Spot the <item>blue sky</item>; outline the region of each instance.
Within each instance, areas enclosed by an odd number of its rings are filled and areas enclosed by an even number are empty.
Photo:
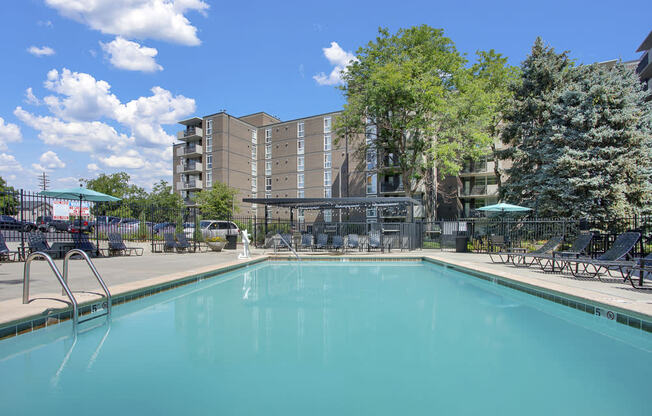
[[[228,2],[201,0],[5,0],[0,3],[0,52],[3,58],[0,73],[0,175],[13,186],[36,189],[38,173],[46,169],[54,187],[78,184],[78,178],[91,178],[102,172],[128,171],[134,182],[147,188],[160,179],[172,180],[171,145],[178,129],[174,122],[193,115],[203,116],[224,109],[235,116],[264,111],[288,119],[340,109],[344,100],[335,86],[338,70],[357,48],[375,37],[379,26],[396,29],[424,23],[444,30],[461,51],[472,57],[476,50],[492,48],[508,57],[517,66],[527,54],[537,35],[559,50],[568,50],[580,64],[619,58],[627,60],[639,58],[635,50],[651,29],[648,1],[621,2],[573,1],[528,2],[524,1],[481,1],[327,2]]]

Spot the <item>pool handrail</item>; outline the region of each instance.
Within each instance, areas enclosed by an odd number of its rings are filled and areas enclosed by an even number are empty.
[[[279,232],[277,235],[285,244],[289,249],[295,255],[296,259],[300,261],[301,260],[297,253],[290,243],[287,241],[285,239]],[[276,250],[276,245],[275,248]]]
[[[68,269],[69,271],[68,263],[72,255],[78,254],[83,257],[105,293],[107,298],[107,317],[110,318],[111,312],[112,301],[110,292],[108,288],[98,272],[90,258],[86,252],[80,249],[73,249],[68,251],[64,257],[63,264],[63,279],[67,288],[68,276]]]

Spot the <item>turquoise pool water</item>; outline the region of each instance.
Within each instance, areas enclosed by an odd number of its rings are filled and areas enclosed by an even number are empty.
[[[94,414],[185,415],[431,415],[476,414],[527,415],[651,415],[649,392],[652,379],[652,335],[433,264],[416,262],[302,262],[267,262],[115,307],[112,322],[79,334],[74,343],[69,322],[0,342],[0,389],[1,415],[90,413]]]

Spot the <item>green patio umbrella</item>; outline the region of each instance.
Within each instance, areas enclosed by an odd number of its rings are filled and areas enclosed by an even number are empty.
[[[81,222],[82,206],[82,201],[99,202],[105,202],[118,201],[121,199],[106,194],[80,187],[75,188],[67,188],[41,191],[39,194],[44,196],[65,199],[79,199],[80,203],[79,217]]]
[[[480,211],[491,212],[498,212],[502,213],[509,212],[519,212],[530,211],[533,209],[529,208],[500,202],[502,203],[476,208]]]

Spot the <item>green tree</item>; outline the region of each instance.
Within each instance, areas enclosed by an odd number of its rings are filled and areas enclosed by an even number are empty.
[[[487,152],[491,142],[488,127],[492,109],[488,104],[488,82],[479,83],[473,71],[466,67],[467,60],[457,51],[452,41],[443,35],[443,30],[423,25],[400,30],[395,34],[390,34],[387,29],[379,29],[379,37],[357,51],[355,60],[343,75],[345,83],[342,88],[347,102],[335,126],[338,137],[357,137],[366,133],[368,140],[363,143],[355,143],[360,157],[377,151],[377,170],[380,175],[400,175],[406,194],[412,196],[424,189],[426,195],[424,199],[427,216],[435,213],[438,178],[459,173],[465,159],[477,157]],[[496,53],[480,56],[488,63],[497,64]],[[481,73],[485,66],[474,69]]]
[[[178,193],[174,193],[171,185],[169,185],[165,180],[160,180],[158,183],[154,184],[152,190],[148,195],[146,200],[153,210],[152,217],[153,222],[175,221],[177,213],[181,211],[183,207],[183,201],[181,197]]]
[[[6,181],[0,176],[0,214],[9,215],[16,215],[19,203],[17,198],[15,189],[12,187],[7,185]]]
[[[219,182],[215,182],[211,189],[204,189],[195,196],[194,201],[199,207],[203,218],[212,219],[224,219],[231,218],[233,214],[239,211],[239,207],[236,203],[236,197],[238,194],[238,190],[230,187],[227,185]]]
[[[117,197],[123,200],[119,203],[106,203],[96,204],[93,211],[95,215],[111,215],[123,217],[139,217],[143,209],[147,194],[143,188],[130,183],[130,175],[125,172],[119,172],[107,175],[103,173],[96,178],[92,179],[82,179],[81,182],[89,189]]]
[[[511,167],[505,170],[509,178],[499,187],[500,198],[513,203],[535,208],[542,188],[548,186],[547,182],[554,180],[545,171],[544,161],[553,150],[549,141],[548,120],[553,101],[552,95],[566,83],[573,63],[569,58],[567,52],[556,53],[554,49],[545,45],[541,38],[537,38],[529,55],[521,65],[522,80],[512,86],[513,97],[509,101],[504,113],[505,126],[501,138],[508,148],[497,153],[497,158],[511,161]]]

